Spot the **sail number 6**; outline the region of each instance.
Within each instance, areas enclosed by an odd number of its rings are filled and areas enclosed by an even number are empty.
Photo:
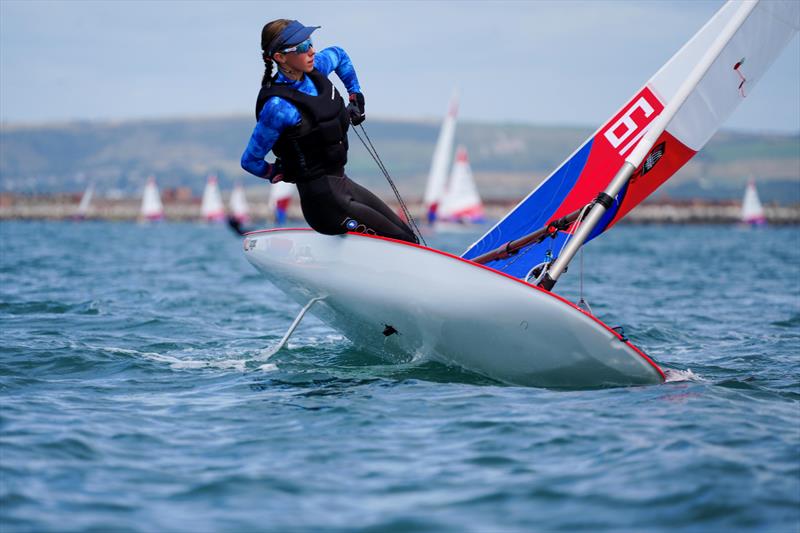
[[[605,131],[604,136],[615,149],[619,148],[623,143],[627,143],[619,150],[619,155],[624,155],[643,136],[647,129],[647,127],[654,117],[655,109],[647,100],[644,96],[641,96]],[[642,112],[644,120],[638,123],[634,120],[633,115],[637,110]]]

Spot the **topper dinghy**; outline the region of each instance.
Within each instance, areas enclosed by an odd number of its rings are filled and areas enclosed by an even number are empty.
[[[496,225],[458,257],[426,247],[365,235],[324,236],[309,230],[280,230],[249,233],[244,242],[247,259],[301,305],[305,305],[293,328],[309,309],[360,347],[381,354],[427,355],[508,383],[539,386],[570,387],[663,383],[665,373],[639,349],[590,314],[551,292],[580,246],[607,230],[666,181],[701,149],[754,86],[800,27],[800,2],[793,0],[742,0],[727,2],[621,109]]]
[[[357,345],[391,358],[423,354],[446,363],[455,364],[498,380],[521,385],[560,386],[586,386],[660,383],[664,377],[658,366],[615,331],[558,296],[517,279],[444,252],[399,241],[353,233],[337,237],[325,236],[310,230],[288,229],[251,232],[243,241],[247,259],[300,305],[320,297],[310,311],[338,330]]]

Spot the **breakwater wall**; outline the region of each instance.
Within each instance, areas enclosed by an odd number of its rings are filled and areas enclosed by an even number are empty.
[[[639,205],[622,222],[644,224],[691,224],[700,223],[721,224],[736,223],[740,220],[741,206],[738,202],[712,202],[698,201],[684,202],[652,201]],[[78,199],[71,195],[38,197],[2,195],[0,199],[0,220],[70,220],[78,217]],[[94,201],[87,217],[91,219],[115,221],[136,221],[139,217],[140,203],[138,199],[99,199]],[[200,199],[194,198],[188,201],[164,201],[165,219],[177,221],[195,221],[201,219]],[[775,225],[800,224],[800,205],[787,206],[767,205],[764,210],[768,222]],[[487,217],[491,220],[501,219],[519,200],[493,201],[486,204]],[[250,200],[250,215],[255,221],[272,219],[273,213],[266,200]],[[288,214],[290,219],[303,220],[299,202],[295,201],[290,207]],[[413,216],[424,218],[424,210],[418,201],[409,203]],[[399,206],[389,201],[389,205],[399,211]]]

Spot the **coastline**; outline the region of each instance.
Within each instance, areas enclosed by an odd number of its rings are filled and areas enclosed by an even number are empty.
[[[71,195],[25,196],[5,194],[0,196],[0,221],[17,220],[37,220],[68,221],[77,219],[111,221],[135,221],[139,219],[141,200],[132,198],[114,199],[95,199],[87,216],[80,216],[78,212],[79,197]],[[734,201],[678,200],[653,200],[639,205],[624,218],[622,223],[637,224],[731,224],[740,222],[741,203]],[[164,201],[165,220],[186,222],[202,220],[199,197],[178,201]],[[767,222],[773,225],[800,225],[800,204],[788,206],[764,205]],[[489,220],[500,220],[520,199],[488,201],[484,206]],[[257,221],[272,219],[272,213],[267,201],[250,200],[250,217]],[[295,202],[289,207],[288,216],[290,220],[303,220],[299,204]],[[424,212],[419,201],[410,201],[411,213],[422,220]],[[399,206],[392,202],[387,202],[394,210],[399,210]]]

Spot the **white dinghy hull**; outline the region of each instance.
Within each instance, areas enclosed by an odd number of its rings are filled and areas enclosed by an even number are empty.
[[[447,364],[453,364],[503,382],[525,386],[574,387],[655,384],[664,382],[664,373],[652,360],[601,322],[557,296],[512,277],[443,252],[390,239],[356,234],[331,237],[301,229],[263,230],[247,234],[244,244],[246,258],[301,306],[316,298],[321,298],[310,311],[362,348],[391,359],[424,355]]]

